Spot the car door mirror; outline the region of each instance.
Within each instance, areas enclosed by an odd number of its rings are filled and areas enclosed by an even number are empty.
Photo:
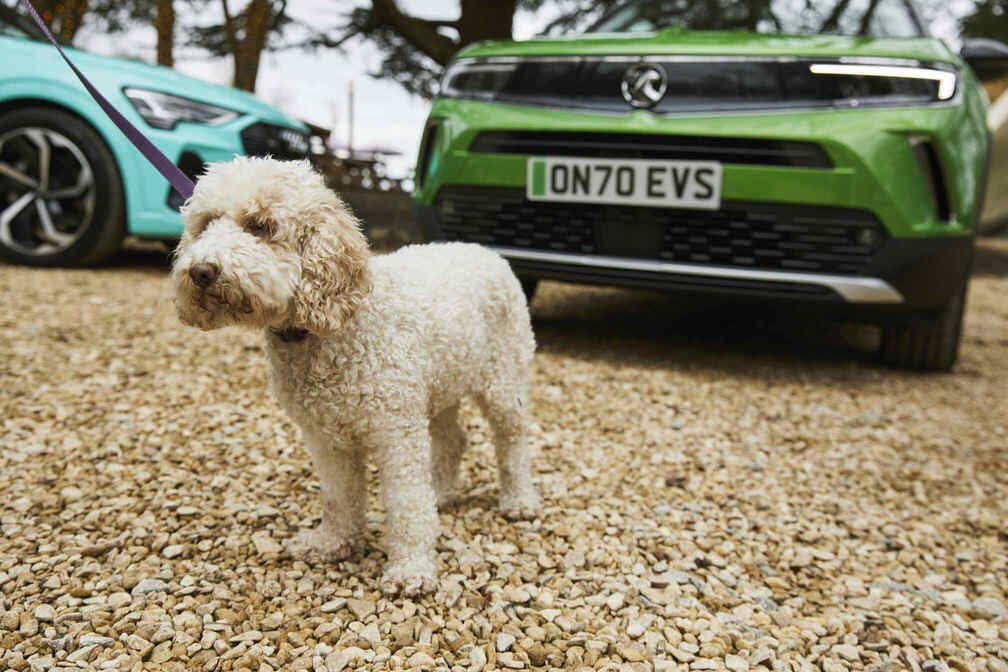
[[[969,38],[964,41],[960,54],[962,58],[974,71],[981,81],[988,81],[1008,77],[1008,45],[996,40],[984,38]]]

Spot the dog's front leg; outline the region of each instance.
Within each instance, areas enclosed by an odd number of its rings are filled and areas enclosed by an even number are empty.
[[[380,438],[375,445],[375,455],[378,463],[386,511],[386,541],[388,564],[382,579],[381,588],[385,593],[412,595],[431,592],[437,587],[435,543],[440,530],[431,469],[431,447],[426,418],[419,418],[404,432],[390,433]]]
[[[352,554],[359,544],[365,528],[366,492],[366,475],[363,451],[359,449],[346,449],[323,440],[306,431],[304,435],[307,449],[311,455],[320,480],[322,507],[322,520],[319,526],[299,537],[298,546],[309,553],[317,553],[327,560],[342,560]]]

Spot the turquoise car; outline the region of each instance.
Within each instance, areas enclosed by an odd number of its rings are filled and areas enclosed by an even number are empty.
[[[639,0],[620,4],[585,33],[517,42],[480,43],[463,50],[448,68],[421,143],[414,200],[426,238],[480,242],[505,255],[531,295],[539,278],[690,293],[721,304],[744,301],[820,311],[882,325],[882,357],[890,363],[925,369],[947,369],[956,359],[976,228],[987,178],[988,137],[981,77],[1004,75],[1008,49],[995,41],[968,41],[961,55],[927,33],[912,5],[904,0],[797,2],[786,0]]]
[[[176,239],[183,231],[178,211],[183,199],[113,125],[28,18],[0,4],[0,259],[15,263],[44,266],[97,264],[116,252],[126,235],[155,239]],[[68,49],[68,55],[110,101],[191,178],[201,173],[206,163],[230,159],[236,154],[265,155],[286,159],[309,157],[309,137],[305,126],[243,91],[195,80],[165,68]]]

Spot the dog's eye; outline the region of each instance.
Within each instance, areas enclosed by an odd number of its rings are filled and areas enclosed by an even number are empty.
[[[267,220],[256,218],[251,218],[246,221],[245,226],[246,231],[253,235],[260,237],[264,237],[270,234],[272,229],[271,225]]]
[[[221,217],[221,213],[215,212],[211,212],[198,215],[193,218],[191,228],[191,232],[194,237],[197,237],[203,233],[209,226],[212,222]]]

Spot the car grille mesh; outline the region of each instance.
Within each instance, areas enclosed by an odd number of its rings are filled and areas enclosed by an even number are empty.
[[[874,255],[888,236],[873,214],[858,210],[794,205],[726,202],[719,211],[681,210],[647,207],[624,207],[527,201],[523,190],[480,187],[450,187],[442,189],[436,201],[439,224],[446,239],[491,245],[563,253],[627,257],[744,268],[853,275],[865,273]]]
[[[765,165],[825,169],[834,165],[820,145],[810,142],[763,139],[642,134],[557,131],[485,131],[478,134],[469,147],[470,153],[485,153],[604,158],[660,159],[681,160],[709,160],[732,164]]]

